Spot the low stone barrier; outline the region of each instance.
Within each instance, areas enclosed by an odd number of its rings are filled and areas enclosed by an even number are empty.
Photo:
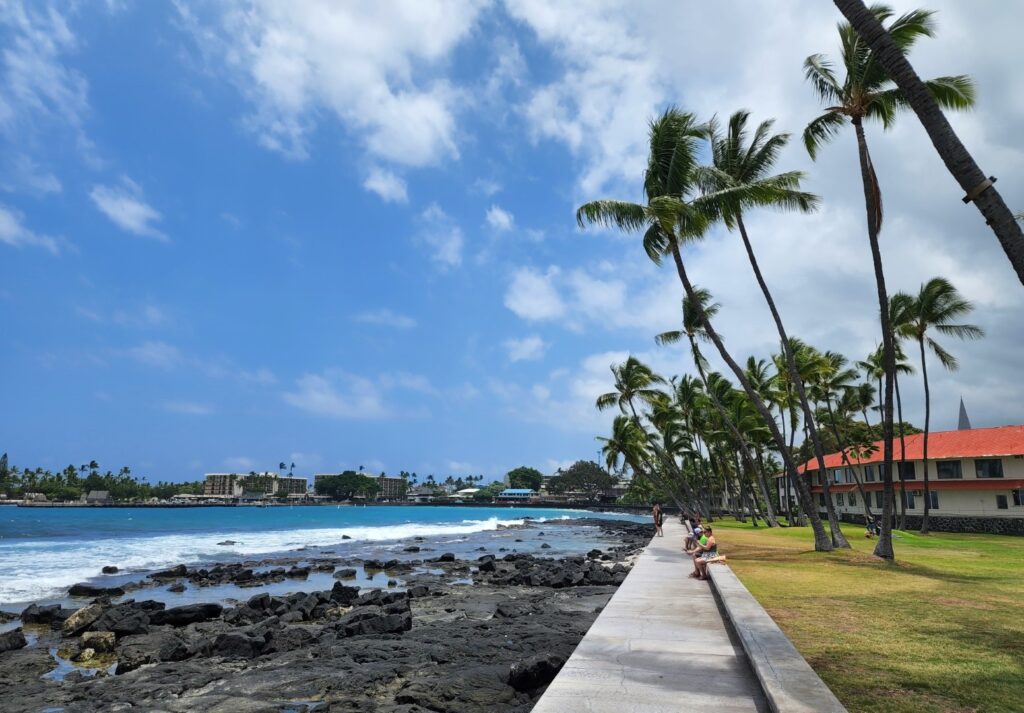
[[[739,639],[773,713],[846,713],[846,709],[795,648],[792,643],[726,564],[714,563],[707,566],[712,586],[732,627]]]
[[[1004,517],[960,516],[939,515],[933,512],[929,518],[929,527],[931,531],[938,532],[994,534],[1009,535],[1024,535],[1024,518]],[[865,520],[863,514],[851,513],[842,513],[839,520],[856,524],[864,524]],[[920,528],[923,516],[908,514],[906,518],[906,530],[916,530]]]

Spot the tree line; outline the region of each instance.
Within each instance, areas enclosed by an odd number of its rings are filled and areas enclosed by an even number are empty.
[[[19,499],[30,493],[42,494],[49,500],[72,501],[77,500],[92,491],[107,491],[112,499],[120,501],[144,501],[151,498],[166,499],[181,493],[201,494],[203,487],[203,482],[172,483],[161,481],[151,485],[146,479],[134,476],[128,466],[121,467],[117,473],[108,470],[102,471],[96,460],[77,466],[70,464],[62,470],[56,472],[42,468],[22,468],[10,464],[5,452],[0,458],[0,493],[11,499]]]
[[[576,211],[580,228],[596,224],[642,234],[642,248],[656,265],[670,259],[682,286],[682,328],[656,337],[660,344],[687,341],[697,375],[665,379],[634,358],[612,368],[617,390],[598,398],[597,408],[619,407],[610,438],[602,438],[607,465],[632,469],[638,486],[658,489],[682,507],[707,511],[711,494],[721,487],[740,512],[760,510],[769,525],[778,525],[769,477],[779,471],[797,494],[795,506],[780,502],[791,522],[809,520],[819,552],[849,546],[839,526],[827,478],[823,478],[827,530],[799,467],[802,458],[793,441],[801,433],[803,454],[824,475],[827,439],[844,448],[844,456],[872,445],[855,440],[857,433],[882,440],[883,523],[874,554],[891,560],[895,508],[893,441],[909,432],[902,419],[897,380],[911,369],[899,345],[905,340],[917,343],[925,389],[925,444],[931,419],[926,357],[929,351],[948,369],[956,368],[956,359],[932,338],[935,333],[965,339],[983,336],[980,328],[958,321],[973,309],[949,281],[939,276],[924,283],[916,295],[888,293],[879,238],[883,226],[882,189],[868,147],[864,123],[875,122],[887,129],[909,102],[867,44],[847,21],[838,25],[841,55],[838,69],[824,54],[811,55],[804,63],[804,75],[826,110],[803,129],[803,145],[812,158],[847,126],[853,126],[864,197],[867,241],[875,278],[880,331],[878,349],[857,362],[864,380],[858,384],[845,355],[815,349],[788,333],[760,266],[745,220],[751,211],[765,209],[809,213],[820,207],[820,197],[802,190],[803,171],[775,172],[775,164],[791,135],[773,132],[773,119],[751,128],[749,111],[735,111],[724,126],[715,118],[705,121],[672,106],[650,124],[648,165],[643,177],[644,203],[596,199]],[[722,307],[690,278],[685,252],[718,223],[738,235],[778,333],[779,351],[768,359],[751,355],[744,365],[732,355],[713,322]],[[889,7],[874,4],[869,11],[901,53],[907,53],[918,39],[935,35],[933,12],[915,9],[897,17]],[[975,83],[964,74],[927,80],[922,85],[937,105],[952,110],[972,107]],[[710,342],[738,385],[711,369],[699,346]],[[924,481],[926,507],[922,530],[928,532],[928,484],[927,449]],[[878,423],[871,424],[867,414],[877,407]],[[864,420],[866,429],[853,428],[855,416]]]

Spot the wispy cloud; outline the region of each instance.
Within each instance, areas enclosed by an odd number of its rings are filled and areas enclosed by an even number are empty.
[[[39,247],[54,255],[58,255],[60,251],[58,240],[53,237],[36,233],[28,229],[23,223],[23,214],[0,204],[0,242],[15,247]]]
[[[376,194],[385,201],[404,204],[408,202],[407,186],[406,181],[392,171],[373,166],[363,184],[364,188]]]
[[[511,362],[516,362],[526,360],[538,360],[542,358],[548,346],[539,335],[533,335],[519,339],[509,339],[503,342],[503,346],[507,349],[508,357]]]
[[[492,204],[486,214],[487,223],[495,230],[503,232],[511,230],[514,226],[514,218],[512,214],[499,206]]]
[[[306,374],[297,381],[295,390],[283,394],[284,401],[299,409],[317,415],[341,419],[358,420],[368,420],[384,418],[388,414],[378,387],[368,379],[344,374]]]
[[[133,234],[165,242],[169,241],[169,237],[153,225],[162,219],[162,215],[144,200],[141,187],[129,178],[123,177],[118,185],[95,185],[89,194],[96,207],[121,229]]]
[[[354,321],[362,323],[391,327],[399,329],[409,329],[414,328],[417,324],[416,320],[409,316],[395,312],[386,308],[371,310],[359,313],[353,316]]]
[[[161,341],[148,341],[126,350],[126,355],[142,364],[168,370],[179,366],[183,359],[182,354],[177,347]]]
[[[417,239],[428,246],[432,251],[432,260],[443,268],[458,267],[462,262],[462,253],[464,241],[462,230],[449,215],[434,202],[420,214],[420,220],[421,228],[417,235]]]
[[[196,415],[201,416],[213,413],[214,408],[210,404],[192,401],[182,400],[173,400],[162,403],[163,409],[168,412],[186,415]]]

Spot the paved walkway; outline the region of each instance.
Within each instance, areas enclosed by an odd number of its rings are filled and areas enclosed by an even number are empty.
[[[693,566],[681,552],[684,529],[676,520],[667,520],[664,527],[665,537],[653,539],[544,695],[533,709],[533,713],[680,713],[687,710],[705,713],[765,713],[769,708],[741,647],[730,635],[707,582],[687,577]]]

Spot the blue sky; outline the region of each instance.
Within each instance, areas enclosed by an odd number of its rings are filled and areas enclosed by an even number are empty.
[[[680,294],[672,276],[650,264],[629,237],[576,229],[572,212],[580,202],[599,197],[638,197],[647,119],[671,102],[708,116],[747,106],[797,132],[817,109],[800,75],[800,61],[812,51],[834,51],[834,11],[808,3],[787,22],[759,3],[737,20],[735,9],[604,3],[585,12],[573,3],[509,2],[394,3],[359,10],[333,3],[23,3],[0,1],[4,80],[0,93],[0,319],[3,331],[0,445],[18,465],[56,467],[95,458],[108,467],[130,466],[153,479],[196,479],[205,471],[265,469],[293,460],[301,473],[364,465],[373,470],[496,475],[523,463],[546,469],[597,453],[595,438],[610,418],[592,410],[593,398],[609,387],[608,366],[633,351],[669,375],[689,370],[681,351],[655,348],[652,335],[674,327]],[[891,283],[908,290],[935,274],[945,274],[974,299],[990,336],[982,345],[955,345],[965,368],[938,378],[936,426],[952,427],[961,392],[977,426],[1020,421],[1021,385],[1009,377],[1022,341],[1020,288],[982,224],[956,205],[957,193],[910,116],[893,133],[872,135],[887,202]],[[814,164],[794,145],[780,167],[807,169],[826,206],[813,217],[765,216],[751,225],[792,332],[860,359],[875,341],[871,289],[849,136]],[[971,72],[980,83],[980,108],[957,121],[958,130],[1021,207],[1022,156],[1012,132],[1024,109],[1005,88],[1018,48],[999,20],[963,16],[944,6],[940,36],[919,53],[922,74]],[[767,354],[775,342],[733,236],[719,230],[691,254],[697,279],[723,303],[722,329],[737,352]],[[731,32],[750,40],[725,52]],[[809,301],[807,285],[824,280]]]

